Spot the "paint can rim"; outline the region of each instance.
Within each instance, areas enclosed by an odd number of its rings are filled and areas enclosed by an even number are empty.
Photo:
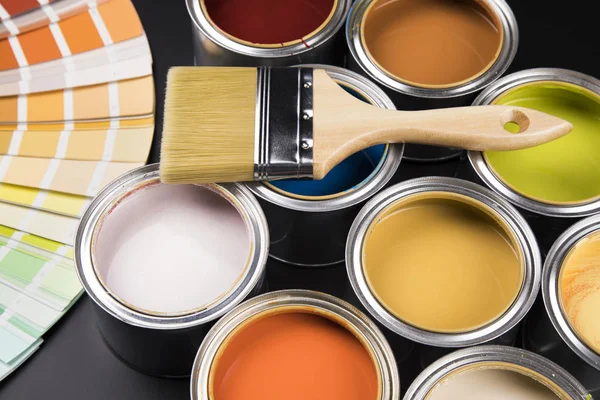
[[[288,196],[273,189],[261,182],[250,182],[246,184],[253,193],[268,202],[292,210],[306,212],[329,212],[347,208],[362,202],[371,197],[386,185],[394,175],[400,165],[404,149],[404,143],[388,145],[385,159],[375,174],[367,178],[354,189],[350,189],[339,196],[323,199],[311,200]],[[355,88],[376,106],[389,109],[395,109],[394,103],[380,88],[366,78],[354,72],[344,68],[320,64],[303,64],[295,67],[307,67],[326,70],[333,79],[351,88]]]
[[[526,210],[542,215],[554,217],[584,217],[600,212],[600,198],[592,199],[588,201],[571,204],[557,204],[544,202],[527,197],[507,185],[498,178],[486,161],[483,152],[477,151],[469,151],[468,156],[470,163],[477,174],[485,184],[508,201]],[[537,82],[554,82],[565,83],[580,87],[600,96],[600,80],[585,74],[570,70],[554,68],[537,68],[520,71],[503,77],[492,84],[475,99],[472,105],[475,106],[491,104],[498,97],[519,86]]]
[[[594,368],[600,371],[600,355],[588,346],[577,334],[569,322],[560,303],[559,291],[560,275],[565,260],[572,248],[584,238],[596,232],[600,232],[600,215],[594,215],[578,222],[567,229],[553,244],[546,258],[543,269],[541,288],[546,311],[552,324],[561,338],[578,357]]]
[[[200,3],[200,0],[186,0],[186,6],[193,25],[197,29],[207,38],[216,45],[234,53],[252,57],[267,58],[280,58],[299,55],[312,50],[326,42],[336,34],[343,26],[349,5],[347,0],[339,0],[328,23],[321,27],[321,29],[305,40],[291,45],[279,47],[260,47],[242,43],[232,39],[219,30],[214,27],[210,19],[205,13]]]
[[[455,178],[441,177],[426,177],[409,180],[395,185],[379,193],[364,206],[355,219],[349,232],[346,247],[346,263],[348,275],[352,288],[362,304],[374,318],[393,332],[412,341],[431,346],[452,348],[478,345],[495,339],[514,328],[526,315],[533,304],[539,291],[541,276],[541,254],[534,234],[523,216],[508,202],[490,190],[474,183]],[[362,250],[369,226],[374,222],[378,215],[390,205],[410,196],[430,192],[446,192],[465,196],[475,200],[503,219],[503,223],[511,229],[520,247],[523,263],[523,279],[521,288],[516,298],[503,314],[493,321],[483,326],[466,332],[452,333],[433,332],[413,326],[397,317],[380,302],[370,288],[363,269]]]
[[[208,393],[209,377],[213,362],[222,343],[239,325],[256,315],[281,308],[298,307],[313,308],[323,314],[332,314],[352,327],[352,331],[360,334],[362,341],[369,344],[371,353],[378,365],[381,394],[380,400],[392,400],[400,398],[400,379],[393,352],[383,334],[371,320],[363,313],[348,303],[331,295],[310,290],[290,289],[266,293],[246,301],[239,305],[222,318],[210,329],[197,352],[192,371],[192,378],[190,384],[190,395],[192,400],[211,400]]]
[[[489,68],[482,73],[456,86],[440,88],[417,86],[391,77],[374,62],[370,58],[363,44],[361,30],[364,14],[372,3],[378,0],[356,0],[350,9],[346,23],[346,40],[351,56],[361,69],[372,79],[384,86],[396,92],[415,97],[438,99],[444,99],[462,96],[481,90],[496,80],[508,69],[516,55],[519,42],[519,32],[516,19],[509,5],[503,0],[481,0],[495,16],[499,19],[502,26],[504,39],[501,46],[500,52],[495,61]]]
[[[513,364],[518,367],[525,368],[544,378],[564,391],[570,398],[584,400],[588,399],[589,392],[567,371],[551,361],[543,357],[529,351],[512,347],[495,345],[484,345],[458,350],[437,360],[418,375],[406,392],[403,400],[425,400],[432,388],[450,374],[462,368],[477,364],[496,363]]]
[[[269,232],[266,218],[256,199],[244,186],[237,183],[231,184],[218,184],[219,189],[237,201],[236,209],[241,213],[249,232],[251,245],[251,251],[244,273],[238,279],[235,285],[222,297],[205,308],[183,315],[163,315],[147,313],[129,306],[110,293],[97,275],[93,255],[93,243],[96,229],[106,212],[112,208],[116,202],[145,182],[156,181],[159,177],[158,164],[151,164],[130,171],[116,179],[107,186],[94,198],[81,219],[75,239],[74,259],[79,280],[91,299],[103,310],[113,317],[129,325],[158,330],[170,330],[187,328],[197,326],[213,320],[226,313],[244,300],[259,282],[264,272],[269,250]]]

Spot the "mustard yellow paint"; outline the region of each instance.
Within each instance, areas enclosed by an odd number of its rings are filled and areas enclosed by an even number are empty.
[[[522,255],[513,233],[496,214],[477,201],[460,195],[447,193],[429,193],[410,196],[386,208],[370,226],[363,245],[363,268],[371,291],[386,309],[404,322],[428,331],[443,332],[464,332],[476,329],[495,320],[509,308],[517,296],[523,281]]]

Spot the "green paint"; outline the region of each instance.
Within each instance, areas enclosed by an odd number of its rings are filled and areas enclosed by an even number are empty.
[[[518,106],[535,109],[564,119],[572,123],[574,128],[571,133],[555,141],[528,149],[505,152],[485,152],[486,161],[496,176],[509,186],[524,196],[546,203],[584,203],[600,196],[600,96],[580,87],[560,82],[539,82],[520,86],[509,91],[495,100],[494,104]]]

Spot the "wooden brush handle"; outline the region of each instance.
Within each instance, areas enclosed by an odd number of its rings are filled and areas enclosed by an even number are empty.
[[[322,70],[314,70],[314,175],[316,179],[322,178],[330,169],[355,152],[377,144],[402,142],[453,147],[475,150],[489,150],[498,151],[522,149],[545,143],[558,138],[571,131],[573,125],[561,119],[538,111],[519,107],[505,106],[483,106],[454,108],[409,112],[383,109],[369,105],[353,97],[342,89]],[[518,123],[520,130],[516,135],[508,131],[503,127],[510,122]]]

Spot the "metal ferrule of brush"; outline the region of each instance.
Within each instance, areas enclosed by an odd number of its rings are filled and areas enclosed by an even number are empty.
[[[257,73],[257,93],[255,126],[254,179],[259,180],[291,178],[312,178],[313,174],[313,70],[309,68],[282,68],[260,67]]]

